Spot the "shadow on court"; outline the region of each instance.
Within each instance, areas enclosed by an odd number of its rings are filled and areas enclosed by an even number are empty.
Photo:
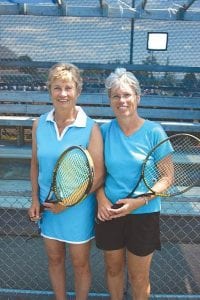
[[[54,299],[51,291],[51,287],[48,276],[47,259],[42,239],[38,234],[37,226],[27,220],[27,210],[5,209],[0,209],[0,263],[1,267],[0,286],[0,300],[17,300]],[[152,293],[151,299],[180,299],[182,294],[184,299],[200,299],[200,274],[199,270],[200,260],[199,242],[200,222],[199,217],[195,218],[189,217],[179,218],[175,217],[171,218],[162,216],[161,221],[162,243],[162,250],[155,253],[153,259],[151,271]],[[104,271],[103,255],[101,251],[97,249],[93,243],[91,252],[92,282],[91,293],[88,299],[109,299],[107,292]],[[69,258],[66,262],[68,291],[74,291],[73,271]],[[127,284],[127,295],[126,299],[130,299],[130,286]],[[72,292],[68,299],[75,299]],[[67,256],[68,258],[69,252],[67,247]],[[155,296],[160,294],[162,298]],[[163,296],[170,295],[169,298]],[[178,298],[174,296],[179,294]]]
[[[10,300],[39,299],[43,300],[48,299],[54,299],[50,293],[51,289],[48,277],[46,256],[44,252],[43,243],[41,238],[35,238],[28,240],[24,240],[24,237],[0,237],[1,248],[0,252],[1,266],[1,274],[0,285],[2,289],[7,289],[7,293],[0,291],[0,299],[5,300]],[[174,295],[191,295],[195,296],[200,294],[200,279],[199,264],[197,263],[200,259],[199,245],[182,244],[172,245],[169,243],[163,243],[162,251],[156,253],[153,259],[151,275],[152,287],[152,295],[160,294],[163,295],[167,294]],[[91,256],[93,279],[91,292],[94,293],[87,299],[108,299],[105,280],[102,254],[93,244]],[[70,261],[67,261],[68,278],[68,291],[74,291],[73,277],[73,273]],[[69,299],[75,299],[73,295],[69,295]],[[130,287],[128,287],[128,294],[130,297]],[[37,295],[38,290],[41,290],[41,294]],[[15,291],[20,289],[20,294]],[[130,299],[128,296],[126,299]],[[101,294],[106,294],[101,296]]]

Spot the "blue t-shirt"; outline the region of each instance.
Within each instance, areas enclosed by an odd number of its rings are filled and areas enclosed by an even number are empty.
[[[120,199],[126,198],[133,189],[136,186],[141,173],[143,163],[147,155],[152,148],[167,137],[166,133],[158,123],[152,121],[146,120],[140,128],[130,136],[126,136],[121,129],[116,119],[113,119],[112,121],[101,126],[101,130],[104,141],[104,156],[106,169],[105,190],[105,194],[109,200],[113,203]],[[160,197],[156,197],[147,204],[131,212],[135,214],[157,212],[161,210],[161,204]],[[142,180],[136,190],[135,195],[149,191]],[[160,150],[163,152],[163,157],[173,151],[169,143]],[[152,160],[156,159],[152,156]]]

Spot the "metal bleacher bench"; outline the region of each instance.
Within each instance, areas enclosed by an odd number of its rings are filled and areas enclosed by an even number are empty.
[[[0,129],[14,127],[18,129],[17,140],[17,144],[13,146],[6,146],[1,143],[0,152],[0,158],[12,158],[16,157],[23,158],[31,158],[31,149],[24,144],[24,128],[32,128],[33,121],[36,117],[45,112],[49,111],[52,107],[51,101],[47,92],[0,91]],[[167,132],[171,133],[182,132],[192,133],[198,135],[200,132],[200,98],[186,97],[174,97],[151,95],[141,96],[141,101],[139,107],[139,113],[142,117],[159,122]],[[97,120],[99,124],[103,123],[114,117],[112,110],[110,107],[108,98],[106,94],[94,93],[83,94],[79,97],[77,105],[81,105],[88,115]]]
[[[51,109],[52,105],[47,92],[19,92],[9,91],[0,93],[0,128],[7,127],[18,127],[18,137],[17,144],[13,145],[8,145],[1,139],[0,148],[0,160],[9,160],[12,165],[11,159],[26,159],[30,160],[31,156],[31,144],[27,145],[24,140],[24,128],[31,128],[35,117]],[[184,132],[193,134],[199,137],[200,129],[200,98],[155,96],[157,95],[149,95],[147,96],[142,96],[139,108],[139,113],[142,117],[159,122],[167,132],[169,134]],[[165,222],[168,222],[168,217],[172,215],[176,218],[180,215],[187,219],[199,218],[200,205],[199,186],[198,186],[186,195],[177,199],[163,201],[162,208],[163,214],[163,218],[166,218]],[[2,190],[2,195],[0,198],[1,205],[4,207],[25,207],[30,205],[31,193],[30,181],[26,180],[25,181],[17,180],[8,180],[2,179],[0,183],[6,190]],[[78,100],[78,105],[81,105],[88,115],[96,119],[99,124],[103,123],[114,117],[106,94],[82,94]],[[20,189],[17,193],[16,185]],[[7,202],[11,198],[10,203]],[[20,205],[19,198],[22,203]]]

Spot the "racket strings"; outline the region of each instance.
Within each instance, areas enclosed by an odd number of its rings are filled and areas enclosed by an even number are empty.
[[[183,136],[179,135],[172,138],[161,144],[151,153],[151,157],[156,158],[156,163],[152,164],[147,162],[145,166],[144,175],[144,179],[146,184],[150,189],[150,190],[155,192],[159,191],[160,195],[169,196],[181,194],[189,189],[193,186],[199,183],[200,171],[198,161],[199,163],[200,145],[199,140],[191,136],[187,135]],[[163,157],[160,154],[165,146],[165,143],[172,143],[173,151],[170,155]]]
[[[200,174],[199,166],[198,162],[199,162],[200,147],[199,140],[192,137],[193,136],[186,135],[184,139],[180,136],[179,136],[178,140],[177,137],[172,141],[174,150],[173,157],[174,170],[175,176],[173,185],[171,189],[175,187],[179,192],[182,192],[187,189],[194,185],[198,182]]]
[[[90,167],[88,163],[86,155],[75,148],[74,150],[67,153],[62,159],[56,171],[56,184],[54,192],[62,203],[64,205],[69,206],[74,204],[82,198],[84,198],[84,196],[87,191],[90,182],[91,174]]]

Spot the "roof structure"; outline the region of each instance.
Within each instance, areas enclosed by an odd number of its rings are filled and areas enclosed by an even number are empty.
[[[1,67],[16,67],[16,63],[22,67],[28,66],[37,67],[41,65],[48,67],[50,62],[69,61],[79,64],[86,64],[86,68],[110,68],[112,64],[128,64],[135,70],[147,70],[147,68],[160,72],[168,70],[168,72],[182,72],[186,72],[191,67],[193,72],[199,72],[200,60],[199,54],[200,50],[200,0],[0,0],[0,23],[1,31],[0,38],[1,54]],[[153,33],[162,33],[167,34],[167,46],[161,51],[148,46],[149,36]],[[27,55],[31,60],[26,60]]]
[[[124,18],[145,19],[166,20],[171,21],[175,20],[196,21],[200,21],[200,0],[178,0],[180,1],[164,0],[160,1],[156,0],[75,0],[22,0],[0,0],[0,15],[15,15],[17,14],[45,16],[60,16],[83,17],[101,17],[101,16],[113,18]]]

